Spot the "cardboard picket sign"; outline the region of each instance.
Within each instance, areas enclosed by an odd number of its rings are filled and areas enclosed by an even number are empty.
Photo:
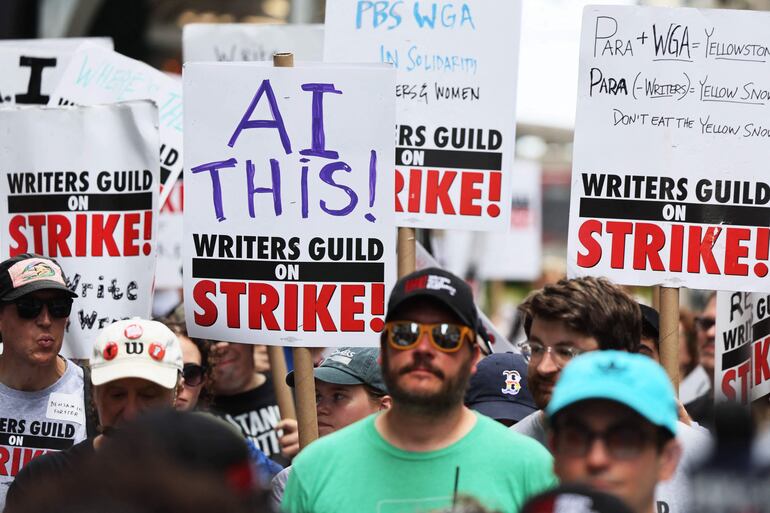
[[[715,380],[715,400],[720,401],[730,400],[746,404],[751,400],[752,382],[751,376],[752,364],[751,352],[753,340],[752,334],[753,314],[752,294],[743,292],[730,292],[718,291],[717,296],[717,309],[714,366]]]
[[[568,275],[603,275],[622,284],[744,291],[769,291],[768,266],[770,240],[770,187],[767,183],[766,163],[770,157],[770,107],[770,83],[764,77],[764,67],[770,57],[770,43],[766,29],[770,14],[757,12],[608,6],[588,6],[584,11],[580,56],[578,104],[575,133],[568,252]]]
[[[750,350],[751,360],[751,400],[756,401],[762,399],[766,402],[770,393],[770,297],[766,294],[755,294],[751,295],[753,310],[752,341]]]
[[[182,271],[183,210],[183,187],[184,181],[181,176],[175,183],[160,210],[158,218],[157,258],[155,285],[156,289],[179,289],[183,288]]]
[[[0,45],[0,67],[3,71],[0,75],[0,108],[16,105],[47,105],[51,94],[60,80],[74,51],[70,48],[60,48],[33,46],[20,46]]]
[[[26,107],[0,110],[0,133],[5,134],[0,144],[0,255],[2,259],[26,252],[48,255],[59,262],[68,279],[68,286],[77,293],[64,342],[63,354],[75,358],[90,358],[94,338],[100,329],[114,320],[137,316],[149,317],[151,310],[155,255],[154,244],[158,207],[158,149],[157,108],[148,100],[100,106],[67,108]]]
[[[495,2],[472,0],[461,3],[440,3],[409,0],[393,2],[326,0],[324,60],[328,62],[380,62],[392,64],[397,71],[396,206],[398,225],[408,227],[504,231],[508,229],[513,157],[514,153],[518,48],[521,17],[521,2]]]
[[[133,100],[148,99],[154,101],[158,107],[160,138],[161,143],[160,150],[160,205],[164,204],[182,170],[182,90],[180,81],[141,62],[97,46],[83,45],[74,54],[49,102],[50,106],[73,105],[92,105]]]
[[[293,24],[289,25],[269,24],[215,24],[196,23],[185,25],[183,29],[183,62],[269,61],[275,53],[288,52],[294,55],[295,60],[310,61],[321,61],[323,56],[323,24]]]
[[[14,46],[53,49],[60,49],[74,51],[82,44],[87,43],[102,47],[108,50],[114,50],[114,44],[111,37],[74,37],[72,38],[53,38],[31,39],[4,39],[0,40],[0,46]]]
[[[297,66],[293,68],[273,68],[267,63],[188,63],[184,71],[186,172],[184,187],[184,235],[183,246],[186,319],[191,336],[238,342],[293,346],[377,346],[383,324],[385,296],[395,281],[395,227],[393,217],[393,160],[392,129],[395,119],[395,100],[391,93],[396,73],[384,67]]]

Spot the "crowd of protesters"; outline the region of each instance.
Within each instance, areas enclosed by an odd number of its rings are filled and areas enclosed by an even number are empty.
[[[297,420],[280,418],[272,380],[265,375],[264,347],[190,338],[179,309],[167,318],[155,320],[135,318],[113,322],[98,333],[89,362],[74,362],[59,355],[75,295],[56,260],[26,253],[0,263],[0,437],[0,505],[6,512],[153,512],[157,511],[329,513],[344,512],[590,512],[683,513],[702,511],[770,511],[770,435],[757,429],[742,411],[715,408],[712,398],[716,300],[712,294],[700,315],[682,314],[680,324],[682,385],[679,398],[659,362],[659,319],[656,310],[640,304],[622,288],[602,278],[563,279],[533,292],[520,306],[526,338],[519,353],[484,354],[489,337],[479,316],[470,287],[461,279],[436,267],[418,271],[399,280],[390,294],[379,348],[342,347],[327,351],[314,370],[319,439],[300,451]],[[284,379],[291,388],[296,378],[291,371]]]

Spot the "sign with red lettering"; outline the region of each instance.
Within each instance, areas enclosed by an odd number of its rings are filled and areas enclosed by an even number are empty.
[[[717,295],[717,308],[714,367],[715,377],[715,400],[720,401],[729,400],[747,404],[751,401],[752,383],[751,375],[752,365],[751,353],[753,338],[753,313],[752,294],[744,292],[725,292],[719,291]]]
[[[766,32],[770,14],[754,12],[607,6],[589,6],[584,11],[581,47],[568,250],[569,275],[604,275],[622,284],[744,291],[770,291],[769,267],[770,261],[770,187],[767,183],[766,163],[770,155],[767,138],[770,133],[770,84],[761,72],[770,55]]]
[[[88,44],[82,46],[73,54],[69,65],[64,72],[58,86],[52,95],[49,104],[53,106],[70,105],[92,105],[142,99],[152,100],[157,105],[160,137],[160,205],[164,204],[182,170],[182,94],[181,81],[146,64],[101,47]]]
[[[392,65],[396,71],[397,122],[396,143],[396,201],[397,223],[402,226],[490,231],[508,231],[515,133],[516,95],[521,1],[492,2],[481,0],[467,0],[463,3],[406,1],[368,1],[326,0],[324,60],[328,62],[380,62]]]
[[[184,233],[183,246],[186,319],[191,336],[238,342],[296,346],[377,345],[383,323],[386,291],[391,289],[395,274],[395,225],[393,217],[393,161],[392,128],[395,122],[395,98],[391,95],[396,73],[384,66],[336,67],[317,65],[277,68],[261,63],[188,63],[184,69],[186,174],[184,182]]]
[[[752,342],[750,351],[751,361],[751,400],[755,401],[764,398],[765,402],[770,394],[770,296],[763,294],[752,294],[753,310]]]
[[[183,288],[182,273],[182,236],[183,232],[184,182],[181,178],[176,182],[161,209],[158,217],[157,260],[155,283],[156,289],[179,289]]]
[[[87,358],[91,355],[93,338],[102,327],[117,319],[150,315],[155,258],[154,243],[158,210],[157,109],[149,100],[110,105],[72,108],[14,108],[0,111],[0,133],[5,134],[0,145],[0,256],[4,259],[28,251],[56,258],[68,278],[68,286],[80,296],[75,299],[63,351],[69,357]]]

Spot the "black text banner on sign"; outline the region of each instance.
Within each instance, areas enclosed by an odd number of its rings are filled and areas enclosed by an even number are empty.
[[[265,64],[218,64],[192,63],[185,69],[185,144],[186,152],[184,262],[186,316],[191,334],[218,340],[296,346],[376,345],[383,324],[385,295],[395,276],[395,233],[393,215],[393,122],[396,105],[391,93],[395,72],[384,67],[320,66],[273,68]]]
[[[158,147],[157,108],[149,100],[91,107],[0,109],[0,130],[7,135],[0,145],[0,228],[0,258],[30,252],[51,256],[59,262],[68,280],[68,286],[80,296],[75,299],[63,351],[68,357],[90,358],[94,338],[99,330],[115,320],[135,316],[147,317],[151,314],[158,204]]]
[[[770,55],[766,26],[770,19],[769,14],[753,12],[606,6],[585,8],[583,23],[569,231],[569,274],[574,275],[604,275],[624,284],[748,291],[769,291],[770,241],[770,188],[765,163],[770,156],[767,138],[770,133],[770,80],[765,72]]]
[[[408,227],[504,231],[508,230],[515,131],[517,72],[521,2],[494,2],[471,0],[462,3],[405,1],[387,2],[328,0],[326,4],[324,60],[328,62],[374,62],[390,64],[396,71],[397,126],[396,130],[395,181],[397,224]]]

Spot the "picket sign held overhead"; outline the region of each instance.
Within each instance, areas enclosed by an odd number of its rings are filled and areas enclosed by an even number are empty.
[[[62,351],[69,358],[90,358],[94,339],[101,328],[116,320],[135,316],[150,317],[153,279],[155,268],[155,240],[158,205],[158,147],[157,108],[150,101],[134,101],[110,105],[68,108],[33,107],[0,109],[0,133],[4,134],[0,147],[0,258],[4,259],[23,253],[32,252],[49,256],[58,261],[68,279],[68,286],[80,296],[75,299]]]
[[[395,278],[395,235],[393,215],[393,127],[396,103],[391,93],[396,73],[383,66],[302,66],[275,69],[267,63],[189,63],[184,70],[186,163],[185,206],[185,229],[183,244],[186,318],[190,335],[212,339],[286,346],[375,346],[383,324],[385,297]]]
[[[323,57],[323,24],[247,24],[243,23],[223,24],[194,23],[185,25],[183,29],[183,62],[223,62],[246,61],[271,61],[275,53],[282,52],[291,52],[296,61],[321,61]]]
[[[71,60],[49,102],[50,106],[73,105],[92,105],[146,99],[154,101],[158,107],[158,115],[160,135],[160,205],[164,204],[182,170],[182,93],[180,81],[144,63],[94,45],[82,45],[72,56]]]
[[[420,2],[415,0],[389,2],[326,0],[324,58],[325,62],[379,62],[391,64],[397,72],[396,197],[398,226],[495,231],[507,230],[514,151],[518,52],[521,20],[521,3],[517,1],[496,2],[473,0],[457,3]]]
[[[75,51],[80,45],[86,43],[102,47],[108,50],[114,50],[114,44],[111,37],[73,37],[73,38],[11,39],[0,39],[0,47],[5,46],[30,47],[43,49],[59,49],[71,51]]]
[[[73,54],[73,49],[68,46],[64,48],[35,46],[20,46],[0,45],[0,104],[0,108],[16,105],[46,105],[50,99],[50,95],[60,80]]]

